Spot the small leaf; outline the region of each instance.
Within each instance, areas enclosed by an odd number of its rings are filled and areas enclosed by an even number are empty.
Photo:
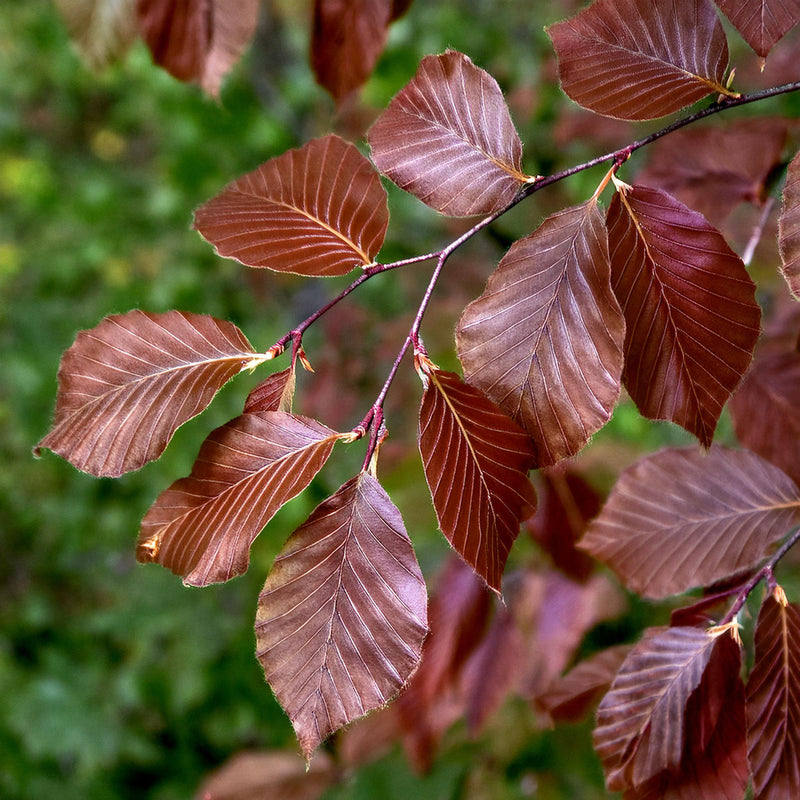
[[[424,57],[415,76],[398,94],[371,128],[368,135],[373,159],[380,170],[399,186],[439,212],[452,216],[466,216],[492,213],[501,209],[511,201],[528,178],[521,169],[522,146],[500,89],[495,80],[461,53],[449,51],[441,55]]]
[[[611,289],[607,240],[602,216],[594,200],[550,216],[535,233],[513,244],[489,280],[484,294],[465,309],[456,331],[458,352],[466,377],[534,438],[539,466],[547,466],[577,453],[595,432],[608,421],[619,396],[625,319]]]
[[[706,455],[694,449],[668,449],[643,459],[621,475],[600,515],[593,520],[579,546],[612,568],[628,589],[654,600],[713,583],[755,567],[800,519],[800,490],[788,476],[755,454],[714,446]]]
[[[117,477],[160,456],[177,428],[206,408],[219,388],[236,374],[260,359],[239,329],[231,323],[206,316],[173,311],[158,315],[137,311],[108,317],[96,327],[79,333],[73,345],[63,355],[59,370],[59,386],[53,428],[34,449],[49,448],[80,469],[97,476]]]
[[[536,497],[527,475],[533,464],[533,449],[529,437],[476,389],[462,382],[458,375],[432,368],[427,361],[420,371],[425,386],[420,413],[419,445],[426,477],[441,530],[456,551],[486,582],[490,588],[499,593],[502,574],[511,546],[519,533],[520,521],[534,509]]]
[[[143,562],[158,562],[180,576],[186,585],[201,586],[228,580],[248,570],[250,545],[279,508],[302,491],[323,466],[340,435],[314,420],[277,411],[244,414],[212,432],[203,444],[190,475],[177,481],[159,496],[143,520],[137,550],[137,558]]]
[[[791,161],[788,168],[783,195],[783,201],[779,225],[779,240],[782,263],[782,273],[792,293],[796,299],[800,300],[800,151]]]
[[[726,37],[711,0],[597,0],[576,16],[547,28],[557,54],[562,88],[576,102],[597,113],[628,120],[652,119],[672,113],[712,93],[732,94],[724,85],[728,56]]]
[[[378,482],[369,473],[360,473],[314,510],[308,520],[292,535],[277,558],[260,595],[256,622],[257,654],[277,698],[290,717],[306,758],[332,732],[374,709],[382,707],[402,689],[419,662],[422,645],[427,632],[427,598],[425,584],[400,514]]]
[[[246,265],[311,276],[345,275],[358,265],[365,267],[372,263],[383,242],[388,222],[388,208],[385,191],[372,165],[355,147],[336,136],[328,135],[270,160],[232,183],[195,212],[195,227],[215,248],[220,255],[236,259]]]
[[[248,396],[245,402],[244,413],[252,413],[262,411],[282,411],[290,414],[295,387],[295,367],[291,366],[270,376],[255,387]]]
[[[624,188],[615,195],[608,212],[608,231],[613,287],[626,319],[624,384],[642,414],[651,419],[670,419],[695,435],[706,448],[710,445],[722,408],[749,365],[760,330],[760,309],[754,298],[755,287],[739,257],[730,249],[720,233],[702,217],[661,190],[638,186]]]
[[[122,59],[139,34],[136,12],[136,0],[56,0],[56,5],[63,18],[71,39],[86,64],[92,69],[98,71],[113,63]]]
[[[793,27],[800,21],[800,2],[796,0],[715,0],[716,4],[723,12],[745,40],[758,55],[765,58],[776,43]]]

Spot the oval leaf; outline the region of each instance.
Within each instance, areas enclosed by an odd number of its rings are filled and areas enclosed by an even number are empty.
[[[796,0],[715,0],[716,4],[728,18],[732,24],[757,54],[765,58],[774,45],[795,25],[800,21],[800,2]]]
[[[205,409],[219,388],[238,372],[265,359],[257,355],[236,325],[207,316],[174,311],[156,315],[136,310],[122,315],[109,316],[93,329],[81,332],[62,358],[58,375],[59,386],[53,428],[38,444],[35,453],[45,447],[59,454],[79,469],[97,476],[117,477],[161,456],[176,428]]]
[[[138,38],[139,33],[136,12],[136,0],[56,0],[56,5],[63,18],[72,41],[86,64],[93,70],[99,70],[123,58],[132,43]]]
[[[521,169],[522,147],[501,91],[495,80],[461,53],[449,51],[442,55],[424,57],[415,76],[393,100],[368,133],[373,159],[380,170],[399,186],[439,212],[452,216],[465,216],[494,213],[509,203],[528,179]]]
[[[280,507],[301,492],[321,469],[340,435],[314,420],[277,411],[244,414],[212,432],[203,444],[190,475],[177,481],[160,495],[143,519],[137,549],[137,558],[143,562],[157,562],[182,577],[186,585],[202,586],[227,580],[248,570],[250,545]]]
[[[796,299],[800,300],[800,151],[792,160],[788,167],[785,186],[783,192],[783,201],[779,224],[779,240],[782,263],[782,273],[792,293]]]
[[[661,598],[713,583],[756,567],[795,524],[800,524],[800,490],[788,476],[753,453],[714,446],[706,455],[694,449],[664,450],[640,461],[621,475],[600,515],[592,521],[579,546],[611,567],[628,588],[647,598]]]
[[[711,0],[597,0],[593,4],[571,19],[550,26],[547,30],[557,54],[562,87],[568,96],[586,108],[604,115],[629,120],[653,119],[672,113],[712,93],[732,94],[724,85],[728,56],[726,37]]]
[[[760,330],[760,309],[754,298],[755,288],[740,258],[729,248],[723,237],[704,218],[661,190],[641,186],[623,187],[614,197],[607,215],[613,287],[624,313],[626,322],[624,384],[642,414],[651,419],[670,419],[695,435],[705,447],[710,445],[722,408],[749,365]]]
[[[466,308],[456,329],[457,347],[467,381],[476,386],[531,435],[536,445],[537,466],[551,465],[578,452],[609,419],[619,396],[625,323],[618,303],[611,289],[606,233],[603,219],[595,200],[550,216],[533,235],[514,243],[490,278],[485,293]]]
[[[272,159],[232,183],[196,211],[194,227],[212,244],[220,255],[236,259],[246,265],[312,276],[344,275],[358,265],[369,266],[382,245],[388,223],[388,208],[385,191],[372,165],[354,146],[334,135],[329,135]]]
[[[360,473],[319,506],[287,542],[275,562],[259,598],[256,624],[257,656],[278,699],[289,716],[306,757],[332,732],[374,709],[384,706],[404,685],[418,664],[427,629],[427,597],[425,584],[400,514],[378,482],[369,473]]]

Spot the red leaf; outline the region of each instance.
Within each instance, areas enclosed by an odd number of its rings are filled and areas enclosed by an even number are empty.
[[[578,452],[595,432],[608,421],[619,396],[625,321],[611,288],[605,226],[595,200],[550,216],[535,233],[513,244],[489,280],[484,294],[466,308],[456,330],[457,346],[467,381],[480,389],[535,439],[538,466],[551,465]]]
[[[332,732],[370,711],[385,705],[404,685],[418,664],[427,629],[427,598],[425,584],[399,513],[376,479],[363,472],[346,483],[314,511],[306,522],[292,535],[277,558],[260,596],[256,623],[257,655],[277,698],[290,717],[306,758]]]
[[[520,521],[535,508],[535,493],[526,475],[533,465],[533,449],[528,437],[492,403],[476,389],[466,384],[455,374],[438,370],[421,358],[420,374],[425,386],[420,413],[419,442],[425,473],[441,530],[456,551],[487,583],[490,588],[499,593],[502,574],[510,549],[519,532]]]
[[[136,557],[143,562],[158,562],[180,576],[187,585],[202,586],[227,580],[246,571],[249,563],[249,549],[258,534],[279,508],[302,491],[323,466],[340,435],[314,420],[279,412],[246,413],[212,432],[202,446],[190,476],[177,481],[159,496],[142,521]]]
[[[550,26],[547,30],[557,54],[562,88],[576,102],[597,113],[628,120],[643,120],[664,116],[692,103],[711,93],[731,94],[724,85],[728,56],[725,34],[710,0],[598,0],[571,19]]]
[[[248,396],[245,403],[244,413],[252,413],[262,411],[282,411],[290,414],[295,387],[295,372],[294,365],[270,376],[255,387]]]
[[[53,428],[38,444],[34,453],[45,447],[59,454],[79,469],[98,476],[116,477],[161,456],[176,429],[206,408],[219,388],[238,372],[265,359],[257,355],[237,326],[208,316],[172,311],[160,315],[137,311],[107,317],[97,327],[79,333],[73,345],[63,355],[59,370],[59,386]]]
[[[715,0],[716,4],[725,14],[733,25],[757,54],[765,58],[774,45],[795,25],[800,21],[800,2],[796,0]]]
[[[782,273],[792,293],[796,299],[800,299],[800,152],[789,163],[783,195],[783,201],[779,226],[779,239],[782,262]]]
[[[706,455],[694,449],[668,449],[639,461],[620,477],[600,515],[592,521],[580,546],[613,569],[627,587],[647,598],[660,598],[710,584],[755,567],[800,519],[800,491],[787,475],[753,453],[714,446]]]
[[[250,266],[320,277],[346,274],[358,265],[369,266],[383,243],[388,221],[386,194],[372,165],[355,147],[336,136],[329,135],[270,160],[232,183],[195,212],[195,227],[215,248],[218,253]]]
[[[613,285],[626,319],[624,384],[642,414],[648,418],[672,420],[697,436],[703,445],[709,447],[722,408],[749,365],[760,330],[760,309],[754,298],[755,288],[740,258],[727,245],[721,235],[705,219],[661,190],[639,186],[622,188],[614,198],[608,211],[609,239]]]
[[[63,18],[71,39],[84,61],[91,69],[99,70],[121,59],[138,36],[138,28],[136,12],[136,0],[56,0],[56,5]]]
[[[439,212],[452,216],[465,216],[494,213],[509,203],[528,179],[521,167],[522,147],[500,89],[495,80],[461,53],[449,51],[442,55],[424,57],[415,76],[395,98],[371,128],[368,135],[374,161],[380,170],[399,186]]]

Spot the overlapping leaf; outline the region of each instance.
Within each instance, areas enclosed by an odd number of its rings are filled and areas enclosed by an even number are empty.
[[[419,445],[426,477],[441,530],[456,551],[486,582],[490,588],[499,593],[502,574],[511,546],[519,533],[520,523],[535,508],[535,493],[526,475],[535,462],[531,439],[477,389],[465,383],[455,374],[436,369],[423,358],[420,372],[425,388],[420,411]]]
[[[234,258],[247,265],[312,276],[344,275],[358,265],[366,266],[372,263],[383,242],[388,222],[388,206],[380,178],[368,160],[352,145],[334,135],[328,135],[268,161],[230,184],[219,194],[200,207],[195,214],[195,227],[223,256]]]
[[[325,463],[337,439],[343,437],[316,421],[278,411],[264,411],[244,414],[212,432],[203,444],[190,475],[177,481],[159,496],[142,522],[137,551],[139,561],[159,563],[181,576],[187,585],[202,586],[227,580],[247,570],[251,543],[278,509],[305,488]]]
[[[795,298],[800,299],[800,152],[792,160],[788,168],[783,195],[783,202],[779,226],[779,239],[782,262],[782,272]]]
[[[721,9],[741,35],[758,55],[766,57],[774,45],[795,25],[800,21],[800,2],[796,0],[715,0],[716,5]]]
[[[256,386],[249,394],[245,402],[244,413],[264,411],[278,411],[291,412],[292,403],[295,387],[295,369],[292,365],[281,371],[273,374]]]
[[[56,0],[56,4],[63,18],[69,34],[79,53],[90,68],[99,70],[122,58],[139,35],[136,11],[136,0]]]
[[[535,233],[513,244],[489,280],[484,294],[465,309],[456,331],[458,352],[467,381],[480,389],[533,437],[536,444],[537,466],[551,465],[578,452],[595,432],[607,422],[619,397],[625,322],[611,288],[607,241],[603,218],[595,200],[549,216]]]
[[[206,408],[218,389],[237,373],[261,360],[236,325],[207,316],[174,311],[154,314],[137,311],[107,317],[95,328],[79,333],[73,345],[63,355],[59,370],[59,387],[53,427],[35,449],[47,448],[57,453],[78,468],[94,475],[115,477],[135,469],[160,456],[177,428]]]
[[[714,446],[706,455],[694,449],[669,449],[643,459],[621,475],[600,515],[592,521],[579,546],[611,567],[627,587],[645,597],[660,598],[710,584],[754,568],[794,525],[800,524],[800,490],[786,474],[753,453]]]
[[[623,188],[615,195],[608,212],[608,231],[613,287],[626,319],[624,384],[643,416],[674,421],[695,435],[705,447],[710,445],[723,406],[747,369],[760,331],[760,309],[754,298],[755,288],[740,258],[730,249],[721,235],[700,216],[661,190],[640,186]]]
[[[712,93],[730,93],[724,85],[728,56],[725,34],[711,0],[598,0],[574,17],[549,27],[548,32],[557,54],[562,88],[574,100],[588,109],[609,116],[632,120],[652,119],[669,114]]]
[[[386,704],[404,685],[418,663],[427,628],[427,598],[425,584],[399,513],[377,481],[368,473],[360,473],[314,511],[307,521],[292,535],[277,558],[259,598],[256,626],[258,656],[277,698],[290,717],[306,757],[330,734],[358,717]]]
[[[373,159],[380,170],[399,186],[438,211],[451,217],[493,213],[510,202],[527,179],[521,168],[522,147],[500,89],[495,80],[461,53],[449,51],[441,55],[424,57],[415,76],[393,100],[369,131],[368,136]]]

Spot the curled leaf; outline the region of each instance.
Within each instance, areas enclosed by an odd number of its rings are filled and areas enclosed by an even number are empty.
[[[787,172],[786,181],[783,193],[781,213],[779,225],[779,240],[782,263],[782,273],[792,293],[796,299],[800,299],[800,151],[790,162]]]

